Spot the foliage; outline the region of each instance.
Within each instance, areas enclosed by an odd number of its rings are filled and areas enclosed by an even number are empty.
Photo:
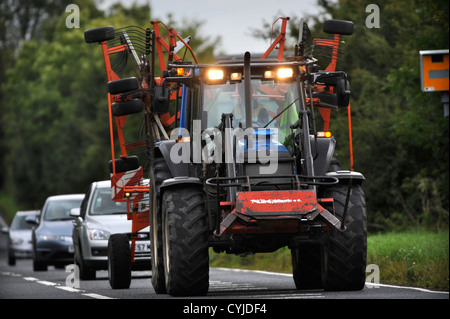
[[[374,1],[341,0],[337,1],[318,0],[319,8],[317,14],[305,17],[314,35],[324,36],[320,29],[325,17],[355,21],[355,33],[351,36],[345,36],[344,55],[337,68],[349,74],[352,94],[351,107],[355,169],[363,173],[366,179],[363,185],[366,196],[370,231],[408,228],[412,225],[419,225],[432,229],[448,228],[449,204],[449,122],[443,115],[439,93],[424,93],[420,91],[419,50],[442,49],[448,48],[448,0],[419,0],[379,1],[380,15],[380,29],[365,27],[366,6]],[[126,7],[116,3],[105,12],[100,11],[92,0],[77,1],[81,11],[81,29],[69,29],[65,27],[65,6],[68,1],[0,1],[0,80],[2,97],[0,101],[0,192],[19,207],[32,209],[38,207],[48,195],[65,192],[82,192],[92,180],[109,178],[106,163],[110,158],[104,66],[99,50],[83,42],[83,29],[109,25],[120,27],[133,24],[147,27],[151,16],[151,6],[134,4]],[[170,16],[168,23],[183,36],[192,35],[191,45],[201,62],[212,62],[214,55],[214,49],[220,38],[209,39],[199,36],[200,21],[174,21]],[[346,110],[332,112],[331,130],[336,139],[342,169],[350,169]],[[289,23],[288,45],[292,47],[298,38],[299,17],[293,14]],[[262,30],[254,30],[255,36],[270,37],[272,24],[265,22]]]
[[[2,51],[2,61],[10,61],[9,68],[5,72],[6,78],[1,87],[2,98],[0,102],[0,151],[0,161],[2,165],[0,183],[0,209],[12,215],[12,209],[39,209],[46,197],[55,194],[84,192],[91,181],[109,179],[107,164],[111,157],[106,92],[106,78],[101,50],[94,44],[85,44],[83,33],[87,29],[111,25],[118,28],[130,25],[137,25],[145,28],[149,27],[151,9],[149,5],[140,5],[134,4],[129,8],[116,3],[106,13],[99,11],[91,0],[76,1],[80,9],[80,28],[68,29],[65,24],[67,16],[62,3],[59,9],[47,8],[46,20],[38,24],[30,35],[22,38],[21,45],[14,48],[9,55]],[[196,40],[193,45],[200,58],[211,59],[215,43],[198,35],[196,31],[202,23],[191,21],[175,28],[181,35],[190,33]],[[135,134],[140,123],[137,121],[131,133]],[[54,2],[42,2],[50,5]]]
[[[355,33],[350,36],[343,36],[344,53],[336,68],[345,71],[350,78],[351,90],[351,114],[355,171],[361,171],[367,180],[363,184],[366,196],[370,231],[401,229],[419,225],[434,229],[448,228],[449,202],[449,119],[444,117],[439,93],[422,93],[420,87],[419,50],[449,49],[448,31],[449,3],[444,0],[430,1],[426,0],[374,1],[341,0],[337,1],[318,0],[320,11],[316,16],[304,16],[314,36],[331,37],[321,32],[322,22],[327,18],[350,20],[355,23]],[[349,154],[347,110],[332,111],[331,130],[337,141],[337,150],[342,169],[350,169]],[[365,23],[369,13],[365,11],[367,5],[376,3],[380,10],[380,28],[368,28]],[[288,43],[292,46],[298,39],[299,16],[291,15]],[[264,21],[262,30],[253,30],[256,37],[269,38],[271,25]]]
[[[448,227],[449,181],[448,169],[449,163],[449,125],[448,118],[444,118],[439,93],[422,93],[420,89],[419,50],[448,48],[448,1],[400,1],[380,3],[380,29],[370,29],[365,26],[365,15],[361,15],[369,1],[362,2],[346,0],[329,7],[328,11],[333,18],[355,20],[355,34],[346,40],[344,62],[339,66],[349,74],[352,85],[352,100],[351,104],[355,157],[355,167],[363,173],[367,180],[364,186],[366,194],[371,229],[386,229],[393,216],[403,216],[408,225],[420,224],[434,229]],[[344,131],[342,121],[337,121],[336,131]],[[447,22],[441,17],[447,16]]]
[[[380,281],[398,284],[424,287],[449,291],[449,251],[448,230],[437,233],[408,231],[403,233],[396,233],[380,234],[369,236],[368,241],[368,264],[377,264],[380,270]]]
[[[429,288],[449,291],[449,235],[448,230],[439,232],[429,232],[417,229],[399,233],[392,232],[388,233],[369,235],[367,240],[368,244],[367,251],[367,264],[374,264],[378,266],[380,273],[380,282],[385,283]],[[212,267],[222,267],[292,273],[291,256],[289,248],[285,247],[273,253],[256,254],[244,257],[226,254],[218,254],[210,251],[210,263]],[[369,270],[366,275],[370,274]]]

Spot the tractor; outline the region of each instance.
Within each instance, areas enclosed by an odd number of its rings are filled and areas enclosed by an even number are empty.
[[[282,17],[281,33],[262,56],[254,57],[247,51],[240,59],[220,61],[213,64],[199,64],[189,44],[189,38],[182,38],[176,31],[159,21],[152,21],[153,29],[103,27],[85,31],[85,40],[89,43],[98,42],[102,47],[108,79],[108,108],[110,121],[112,159],[109,164],[113,200],[128,202],[128,218],[133,221],[133,235],[123,238],[120,251],[129,246],[130,251],[115,267],[116,282],[124,282],[114,288],[128,288],[130,279],[121,281],[119,277],[127,274],[133,261],[133,248],[141,230],[150,225],[152,269],[152,284],[156,293],[177,296],[201,296],[207,294],[209,287],[209,252],[243,255],[273,252],[283,247],[289,247],[292,256],[293,278],[297,289],[362,290],[365,283],[367,236],[365,198],[361,185],[365,176],[353,170],[353,154],[351,145],[350,86],[346,73],[335,69],[343,35],[352,35],[354,26],[351,21],[328,20],[323,23],[323,32],[333,35],[333,39],[313,38],[306,23],[301,20],[299,40],[292,55],[285,58],[284,45],[288,17]],[[349,123],[351,170],[342,170],[335,151],[337,142],[329,130],[331,110],[348,109]],[[125,142],[124,130],[128,116],[140,116],[142,129],[139,138],[131,142]],[[130,60],[138,65],[136,77],[119,78],[118,74]],[[319,69],[317,56],[322,54],[332,59],[324,70]],[[315,108],[320,112],[324,130],[317,130]],[[115,159],[115,133],[118,137],[121,155]],[[141,156],[131,155],[132,150],[143,150]],[[278,56],[274,58],[269,54],[278,47]],[[108,256],[114,256],[115,249],[112,243]],[[187,52],[193,57],[193,61],[186,61]],[[159,26],[165,26],[165,38]],[[184,48],[183,59],[179,52]]]

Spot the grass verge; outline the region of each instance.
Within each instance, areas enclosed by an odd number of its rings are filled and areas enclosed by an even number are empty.
[[[420,231],[413,232],[380,234],[374,235],[368,237],[368,264],[375,264],[379,266],[381,282],[422,287],[449,291],[449,230],[437,233]]]
[[[421,287],[449,291],[449,230],[436,233],[423,231],[413,231],[401,233],[389,233],[372,235],[368,236],[367,264],[377,264],[380,270],[380,281],[383,283]],[[225,254],[217,254],[210,250],[210,266],[215,267],[224,267],[292,273],[290,250],[285,247],[273,253],[252,255],[244,257]]]

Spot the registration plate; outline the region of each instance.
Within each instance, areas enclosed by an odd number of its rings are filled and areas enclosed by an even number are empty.
[[[138,252],[150,252],[150,241],[136,241],[135,246],[135,251]]]

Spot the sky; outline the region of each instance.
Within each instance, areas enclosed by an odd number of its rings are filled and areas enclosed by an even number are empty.
[[[159,19],[164,22],[168,14],[172,14],[173,19],[177,21],[192,20],[203,22],[200,34],[214,38],[219,35],[221,39],[220,47],[214,52],[222,52],[226,54],[241,54],[246,51],[253,53],[264,53],[270,45],[269,40],[257,39],[251,35],[252,29],[261,29],[264,21],[271,24],[279,17],[303,17],[319,13],[319,8],[316,0],[133,0],[139,4],[150,3],[152,14],[152,19]],[[105,9],[112,3],[121,2],[126,6],[134,1],[118,0],[97,0],[99,7]],[[281,27],[281,19],[275,25]]]

